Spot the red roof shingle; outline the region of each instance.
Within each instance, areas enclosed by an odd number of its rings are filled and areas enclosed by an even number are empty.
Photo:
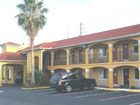
[[[26,60],[26,56],[21,54],[22,53],[10,52],[3,52],[5,53],[1,53],[0,56],[0,61],[4,61],[3,60],[5,61],[10,60]]]

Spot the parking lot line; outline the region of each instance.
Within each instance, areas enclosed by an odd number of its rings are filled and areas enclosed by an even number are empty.
[[[91,91],[85,91],[75,92],[67,93],[55,94],[54,96],[66,95],[77,94],[82,93],[86,93],[99,91],[101,90],[93,90]]]
[[[104,101],[113,100],[117,99],[130,97],[135,96],[136,96],[140,95],[140,94],[130,94],[132,95],[128,95],[116,97],[107,98],[98,100],[99,101]]]
[[[140,105],[140,102],[135,102],[137,103],[132,103],[128,105]]]
[[[96,96],[108,94],[112,94],[117,92],[107,92],[105,93],[93,94],[88,95],[84,95],[73,97],[76,98],[83,98],[87,97]]]

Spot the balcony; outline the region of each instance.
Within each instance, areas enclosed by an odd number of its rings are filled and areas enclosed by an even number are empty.
[[[131,61],[138,61],[138,52],[136,53],[132,50],[126,52],[122,51],[118,51],[113,53],[113,60],[114,62],[118,62]]]
[[[59,57],[54,59],[54,65],[66,65],[66,56],[61,56]]]
[[[89,61],[90,65],[92,63],[106,63],[110,60],[108,60],[109,58],[108,57],[108,53],[106,54],[89,54]]]
[[[134,50],[131,50],[126,52],[120,51],[113,52],[113,62],[119,62],[134,61],[138,61],[138,53],[135,53]],[[96,53],[98,54],[90,54],[88,55],[89,57],[88,56],[89,60],[89,64],[96,63],[108,63],[109,61],[109,54],[107,53],[102,54]],[[79,64],[85,64],[85,58],[86,60],[85,54],[81,55],[77,55],[79,56],[74,55],[76,56],[70,55],[69,57],[69,61],[70,65]],[[54,61],[54,65],[65,65],[67,64],[66,60],[67,62],[66,58],[67,60],[66,56],[60,56],[62,57],[55,58]]]
[[[85,64],[85,55],[80,55],[82,56],[70,56],[70,64]]]

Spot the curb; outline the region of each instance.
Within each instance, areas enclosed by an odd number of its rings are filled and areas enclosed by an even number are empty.
[[[21,87],[22,90],[33,90],[46,89],[50,89],[50,87],[46,86],[42,87],[33,87],[29,88]]]
[[[127,89],[115,88],[106,88],[96,87],[96,89],[109,91],[114,91],[119,92],[120,91],[129,92],[136,93],[140,93],[140,89]]]

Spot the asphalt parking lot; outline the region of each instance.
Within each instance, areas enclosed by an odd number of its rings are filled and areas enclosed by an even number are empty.
[[[20,87],[16,86],[10,86],[6,87],[0,88],[0,105],[140,105],[140,93],[132,93],[120,91],[118,92],[113,91],[97,90],[93,90],[77,91],[69,93],[62,93],[58,94],[52,89],[33,90],[21,90]]]

